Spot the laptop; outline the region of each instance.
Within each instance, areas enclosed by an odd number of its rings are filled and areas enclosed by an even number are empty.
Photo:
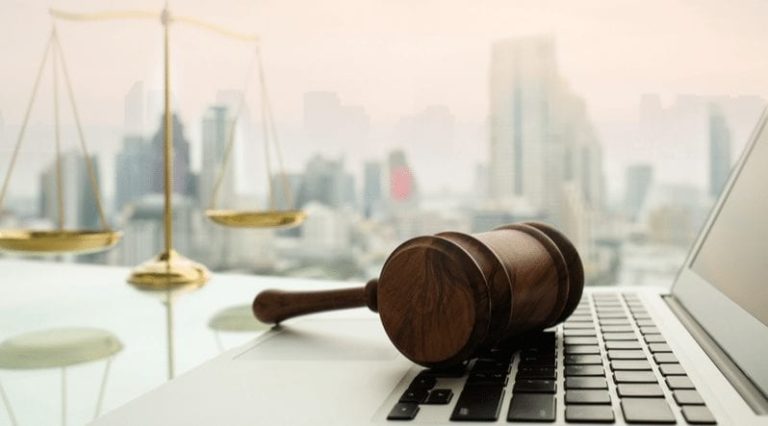
[[[671,288],[587,287],[575,313],[562,324],[527,338],[513,351],[496,351],[452,369],[433,371],[411,363],[392,347],[375,314],[360,309],[294,319],[166,384],[95,421],[96,425],[367,425],[542,424],[675,424],[768,425],[768,132],[765,112],[719,199]]]

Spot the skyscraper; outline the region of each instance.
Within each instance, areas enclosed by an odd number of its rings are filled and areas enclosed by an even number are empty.
[[[505,201],[524,196],[534,205],[540,208],[544,203],[544,152],[550,136],[549,130],[552,102],[558,81],[556,72],[557,68],[553,40],[547,36],[534,38],[509,39],[496,42],[492,47],[490,74],[490,193],[495,200]]]
[[[711,105],[709,111],[709,189],[708,194],[715,199],[719,196],[728,178],[731,167],[731,136],[729,127],[726,118],[720,109],[716,105]]]
[[[550,37],[529,37],[498,41],[493,45],[490,72],[490,139],[489,190],[492,201],[503,205],[521,199],[557,224],[564,184],[574,182],[568,194],[579,193],[588,209],[600,210],[603,202],[603,179],[601,147],[589,119],[584,101],[573,92],[558,72],[554,40]]]
[[[304,94],[303,126],[307,143],[314,149],[329,153],[348,156],[356,154],[359,150],[355,148],[366,141],[370,128],[370,119],[366,111],[362,106],[344,104],[337,93],[326,91],[312,91]],[[357,158],[352,158],[352,161],[357,161]]]
[[[364,168],[363,201],[364,216],[367,218],[374,216],[377,209],[381,208],[382,196],[382,167],[380,163],[375,161],[370,161],[365,163]]]
[[[176,114],[172,114],[173,141],[173,192],[192,197],[196,195],[196,180],[190,168],[190,145],[184,134],[184,127]],[[160,193],[164,192],[164,144],[165,140],[164,133],[164,117],[161,117],[158,129],[152,139],[151,145],[152,153],[152,166],[150,170],[151,187],[153,192]]]
[[[227,107],[218,105],[209,107],[202,121],[202,165],[200,173],[199,195],[200,205],[207,209],[210,205],[215,183],[219,176],[224,159],[226,147],[229,141],[233,120]],[[217,201],[219,206],[230,205],[234,201],[235,187],[235,172],[236,166],[234,158],[230,158],[230,163],[224,172]]]
[[[417,202],[417,185],[411,168],[406,159],[405,153],[401,150],[395,150],[390,152],[388,160],[389,176],[389,197],[392,202],[399,205],[407,204],[412,205]]]
[[[216,182],[222,170],[226,149],[232,130],[233,119],[229,114],[230,109],[225,106],[218,105],[209,107],[204,116],[202,122],[202,164],[198,192],[198,205],[205,209],[214,207],[223,208],[234,208],[235,196],[235,161],[234,154],[224,172],[214,205],[213,193]],[[210,267],[216,269],[226,268],[231,265],[233,247],[233,243],[236,238],[233,230],[224,228],[207,221],[202,227],[205,239],[206,260]]]
[[[143,137],[136,135],[126,135],[123,139],[123,147],[116,157],[115,162],[115,206],[117,214],[121,214],[126,205],[133,204],[152,191],[152,177],[150,173],[153,162],[153,154],[151,145],[145,141]]]
[[[146,113],[145,103],[145,95],[143,82],[137,80],[131,87],[125,97],[124,116],[124,131],[126,135],[134,136],[143,134],[144,130]]]
[[[653,182],[653,169],[651,165],[647,164],[638,164],[627,167],[626,174],[626,189],[624,205],[626,213],[631,219],[636,220],[639,214],[645,205],[649,191]]]
[[[55,225],[59,224],[59,218],[64,215],[63,227],[71,229],[92,229],[101,228],[95,194],[87,170],[85,159],[78,151],[72,151],[61,154],[61,183],[63,210],[58,209],[58,191],[56,165],[55,161],[44,170],[40,177],[40,216],[48,220]],[[97,158],[91,156],[97,183],[99,182],[99,170]],[[97,186],[96,190],[101,191]]]
[[[345,171],[343,160],[330,160],[316,154],[307,163],[297,199],[297,207],[301,208],[313,200],[331,208],[354,207],[356,203],[354,177],[349,173]]]

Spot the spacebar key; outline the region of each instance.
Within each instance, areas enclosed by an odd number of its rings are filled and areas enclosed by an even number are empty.
[[[465,386],[458,399],[450,420],[455,421],[496,421],[499,415],[502,399],[504,392],[503,387],[499,386],[489,386]]]

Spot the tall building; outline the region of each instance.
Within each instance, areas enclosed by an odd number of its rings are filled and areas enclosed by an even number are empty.
[[[307,164],[297,198],[297,207],[301,208],[312,201],[320,203],[330,208],[354,207],[356,203],[354,177],[344,169],[344,163],[342,159],[332,160],[326,159],[316,154]]]
[[[133,204],[146,195],[152,192],[152,181],[151,168],[154,159],[151,145],[145,141],[143,137],[136,135],[126,135],[123,139],[123,145],[115,160],[115,207],[118,214],[128,205]]]
[[[628,146],[621,154],[632,161],[653,164],[656,182],[684,184],[705,187],[710,193],[712,164],[711,159],[713,143],[718,144],[712,137],[722,139],[726,128],[731,152],[740,152],[750,136],[766,104],[765,100],[755,96],[712,96],[682,95],[676,96],[667,103],[662,103],[660,95],[646,94],[641,100],[636,144]]]
[[[709,171],[708,192],[711,197],[716,198],[719,196],[728,178],[731,167],[731,133],[726,118],[720,109],[712,104],[709,111]]]
[[[363,212],[365,217],[368,218],[375,216],[376,212],[382,207],[383,196],[382,185],[382,167],[380,163],[375,161],[370,161],[365,163],[364,168],[363,199]]]
[[[88,173],[85,158],[78,151],[72,151],[61,154],[61,187],[63,195],[63,210],[59,212],[58,203],[58,193],[56,161],[49,165],[42,173],[40,177],[40,217],[45,218],[53,224],[58,225],[62,212],[64,216],[63,227],[70,229],[95,229],[101,227],[95,194]],[[91,156],[97,183],[99,182],[99,170],[97,158]],[[97,186],[96,190],[101,191]]]
[[[649,191],[653,183],[653,167],[649,164],[638,164],[627,167],[626,174],[626,190],[624,204],[625,210],[628,216],[633,220],[637,220],[638,216],[645,205]]]
[[[146,112],[145,92],[143,82],[137,80],[131,87],[125,98],[124,105],[124,134],[133,136],[138,135],[142,135],[144,131]]]
[[[148,194],[138,200],[125,210],[118,223],[118,227],[123,230],[124,236],[120,244],[115,250],[118,263],[124,265],[136,265],[156,255],[164,248],[164,200],[161,194]],[[199,213],[195,207],[193,200],[175,194],[172,198],[173,210],[173,240],[174,248],[178,251],[195,258],[200,258],[195,250],[195,222],[199,217]]]
[[[202,122],[202,163],[198,191],[198,205],[205,209],[214,207],[213,191],[222,169],[226,149],[232,129],[233,119],[230,115],[229,107],[217,105],[209,108],[204,115]],[[231,266],[232,255],[236,236],[233,230],[224,228],[207,221],[202,227],[205,238],[206,260],[209,266],[214,269],[223,269]],[[235,208],[235,175],[236,163],[233,155],[227,168],[223,172],[215,206],[219,208]]]
[[[312,91],[304,94],[303,103],[303,121],[306,143],[310,145],[311,149],[340,155],[354,155],[360,151],[356,148],[366,141],[370,130],[370,119],[366,111],[362,106],[344,104],[337,93],[326,91]],[[357,158],[351,159],[356,162]]]
[[[413,205],[417,203],[418,189],[413,172],[407,161],[405,153],[401,150],[395,150],[389,153],[388,160],[389,194],[390,201],[396,205]]]
[[[190,197],[195,197],[197,182],[190,168],[190,145],[184,134],[184,127],[176,114],[172,114],[173,143],[173,192]],[[150,170],[151,183],[153,192],[160,193],[164,192],[164,117],[161,117],[158,129],[154,135],[151,142],[152,156],[152,166]]]
[[[598,210],[602,209],[604,188],[601,147],[590,121],[583,100],[574,94],[558,71],[554,40],[550,37],[529,37],[498,41],[493,45],[490,72],[490,137],[489,190],[491,199],[499,205],[510,205],[520,198],[557,224],[560,220],[562,195],[565,183],[574,183],[567,193],[579,193],[588,209]]]
[[[202,122],[202,164],[200,173],[199,194],[200,205],[206,208],[210,205],[216,181],[219,177],[225,156],[225,152],[230,136],[233,120],[227,107],[223,106],[212,106],[206,112]],[[230,163],[224,172],[218,194],[217,206],[230,205],[234,200],[236,184],[235,179],[236,164],[234,158],[230,158]]]

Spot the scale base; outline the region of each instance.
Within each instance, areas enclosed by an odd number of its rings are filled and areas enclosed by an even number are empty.
[[[195,289],[201,287],[208,281],[210,274],[206,267],[190,260],[171,249],[170,252],[160,254],[156,257],[136,267],[128,278],[128,282],[141,290],[154,291],[160,291],[175,290],[183,288],[188,289]]]

